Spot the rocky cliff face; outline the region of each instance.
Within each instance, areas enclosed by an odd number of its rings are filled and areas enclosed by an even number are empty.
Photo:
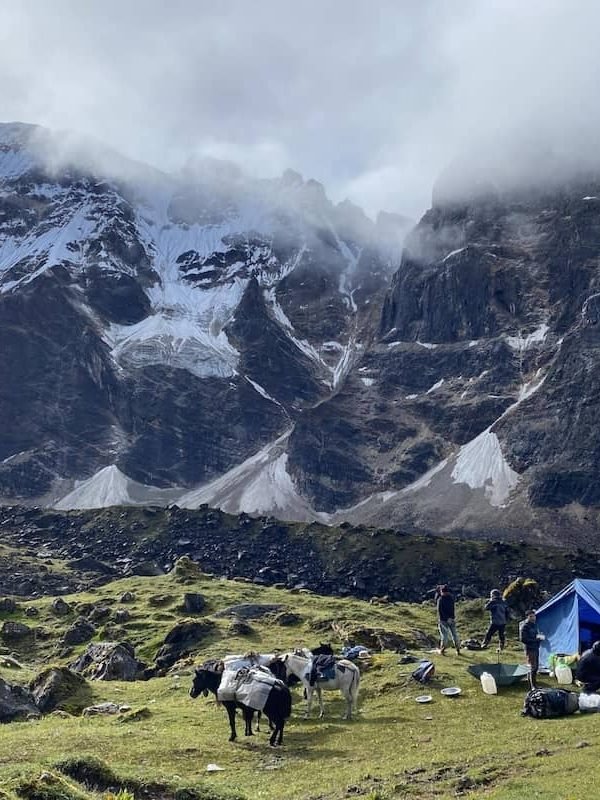
[[[289,172],[276,181],[251,181],[231,165],[215,162],[192,163],[178,177],[164,175],[79,142],[68,142],[42,129],[17,124],[0,126],[0,498],[50,503],[62,500],[77,481],[92,481],[65,504],[124,502],[129,498],[164,499],[217,478],[287,432],[303,410],[329,397],[365,343],[372,302],[376,308],[393,271],[394,240],[385,219],[386,242],[379,246],[376,226],[351,204],[331,205],[320,185]],[[398,225],[395,251],[404,232]]]
[[[557,540],[589,536],[594,541],[598,518],[598,434],[597,430],[598,334],[598,297],[600,242],[600,182],[587,179],[534,191],[486,192],[469,201],[436,201],[407,240],[404,257],[383,306],[378,342],[364,355],[357,377],[367,378],[371,401],[359,405],[340,393],[330,414],[363,434],[352,439],[356,458],[370,467],[369,483],[381,480],[381,491],[346,516],[378,522],[404,518],[440,530],[455,530],[468,534],[549,536]],[[365,440],[364,431],[385,419],[391,433],[376,444]]]
[[[375,225],[351,204],[331,205],[320,185],[289,172],[276,181],[250,181],[231,165],[214,162],[193,163],[179,177],[165,176],[106,153],[57,159],[53,135],[23,126],[4,126],[0,138],[0,419],[0,494],[7,502],[26,501],[74,508],[170,501],[192,508],[207,502],[232,512],[266,513],[289,519],[363,522],[462,535],[595,542],[600,506],[597,414],[600,307],[600,180],[586,178],[533,189],[497,189],[484,185],[459,199],[438,186],[432,207],[409,236],[400,262],[401,220],[383,215]]]

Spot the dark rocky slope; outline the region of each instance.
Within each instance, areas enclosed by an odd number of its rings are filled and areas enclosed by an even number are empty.
[[[546,590],[557,590],[576,574],[582,577],[597,575],[600,568],[598,557],[581,551],[498,541],[487,543],[436,538],[400,530],[386,530],[357,526],[330,527],[318,524],[286,524],[269,517],[234,516],[208,509],[192,511],[176,508],[120,509],[62,512],[13,507],[0,509],[0,525],[5,546],[14,554],[0,559],[0,594],[20,594],[61,593],[129,574],[151,575],[170,570],[180,556],[186,555],[197,561],[204,570],[228,578],[240,577],[257,584],[279,584],[291,588],[306,588],[324,594],[362,597],[389,595],[391,599],[419,600],[429,596],[432,589],[440,582],[451,581],[458,592],[468,596],[487,595],[490,586],[503,585],[520,574],[537,578]],[[44,579],[34,567],[28,575],[27,561],[44,558]]]

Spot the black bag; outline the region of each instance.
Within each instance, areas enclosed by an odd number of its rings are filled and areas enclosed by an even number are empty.
[[[578,697],[578,693],[562,689],[536,689],[532,690],[526,695],[522,712],[522,716],[529,716],[539,719],[554,718],[569,715],[577,711],[579,707]]]
[[[435,673],[435,665],[430,660],[423,660],[417,668],[412,673],[412,678],[422,684],[428,683],[433,677]]]

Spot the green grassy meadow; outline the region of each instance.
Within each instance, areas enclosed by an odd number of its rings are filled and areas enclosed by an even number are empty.
[[[197,798],[241,797],[286,800],[331,800],[355,796],[367,798],[489,798],[493,800],[581,800],[597,796],[596,775],[600,749],[600,715],[578,715],[556,720],[536,721],[519,717],[526,686],[502,690],[495,698],[483,695],[479,683],[466,672],[466,665],[497,658],[494,651],[431,656],[436,664],[436,679],[425,689],[409,680],[411,666],[400,666],[395,652],[376,653],[362,675],[358,718],[349,722],[340,719],[345,705],[339,693],[325,693],[325,718],[305,720],[301,689],[293,688],[294,706],[281,749],[269,749],[265,724],[261,734],[229,744],[226,714],[212,698],[189,698],[192,663],[182,663],[167,677],[131,683],[89,682],[94,701],[110,701],[149,711],[134,720],[130,715],[96,718],[46,716],[41,720],[0,725],[0,799],[66,800],[103,795],[93,788],[63,777],[56,766],[67,759],[99,757],[137,797],[186,799],[191,789]],[[135,644],[138,657],[151,660],[168,630],[183,616],[179,609],[184,591],[200,591],[208,601],[205,617],[232,604],[246,602],[279,603],[302,617],[297,625],[281,626],[272,618],[251,621],[254,632],[248,636],[231,636],[228,618],[214,617],[215,626],[194,657],[194,662],[235,652],[282,650],[329,640],[339,648],[344,631],[367,627],[396,632],[412,643],[421,642],[423,633],[436,637],[435,614],[432,604],[371,605],[357,600],[324,597],[203,576],[183,582],[173,576],[119,580],[85,594],[64,597],[71,604],[109,600],[114,610],[123,591],[133,591],[137,600],[126,605],[133,618],[119,627],[119,635]],[[60,636],[76,615],[57,617],[51,610],[51,598],[21,604],[20,611],[8,618],[46,629],[46,638],[11,650],[23,663],[23,669],[0,668],[0,675],[9,682],[25,683],[45,664],[72,662],[74,655],[60,657]],[[462,637],[483,634],[486,622],[482,600],[459,604],[458,622]],[[521,662],[521,653],[513,632],[504,661]],[[442,697],[440,688],[459,685],[463,694],[455,700]],[[414,656],[429,655],[427,645],[409,647]],[[416,695],[433,694],[433,703],[417,705]],[[25,617],[24,606],[37,606],[38,617]],[[206,773],[209,762],[224,767],[222,772]],[[95,639],[108,639],[101,629]]]

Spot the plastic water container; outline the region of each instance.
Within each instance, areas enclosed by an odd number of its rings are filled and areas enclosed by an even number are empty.
[[[560,664],[555,667],[555,675],[558,684],[569,685],[573,683],[573,677],[571,668],[566,665]]]
[[[497,694],[497,687],[495,679],[490,673],[486,672],[481,674],[480,680],[482,687],[483,692],[489,695],[493,695]]]

